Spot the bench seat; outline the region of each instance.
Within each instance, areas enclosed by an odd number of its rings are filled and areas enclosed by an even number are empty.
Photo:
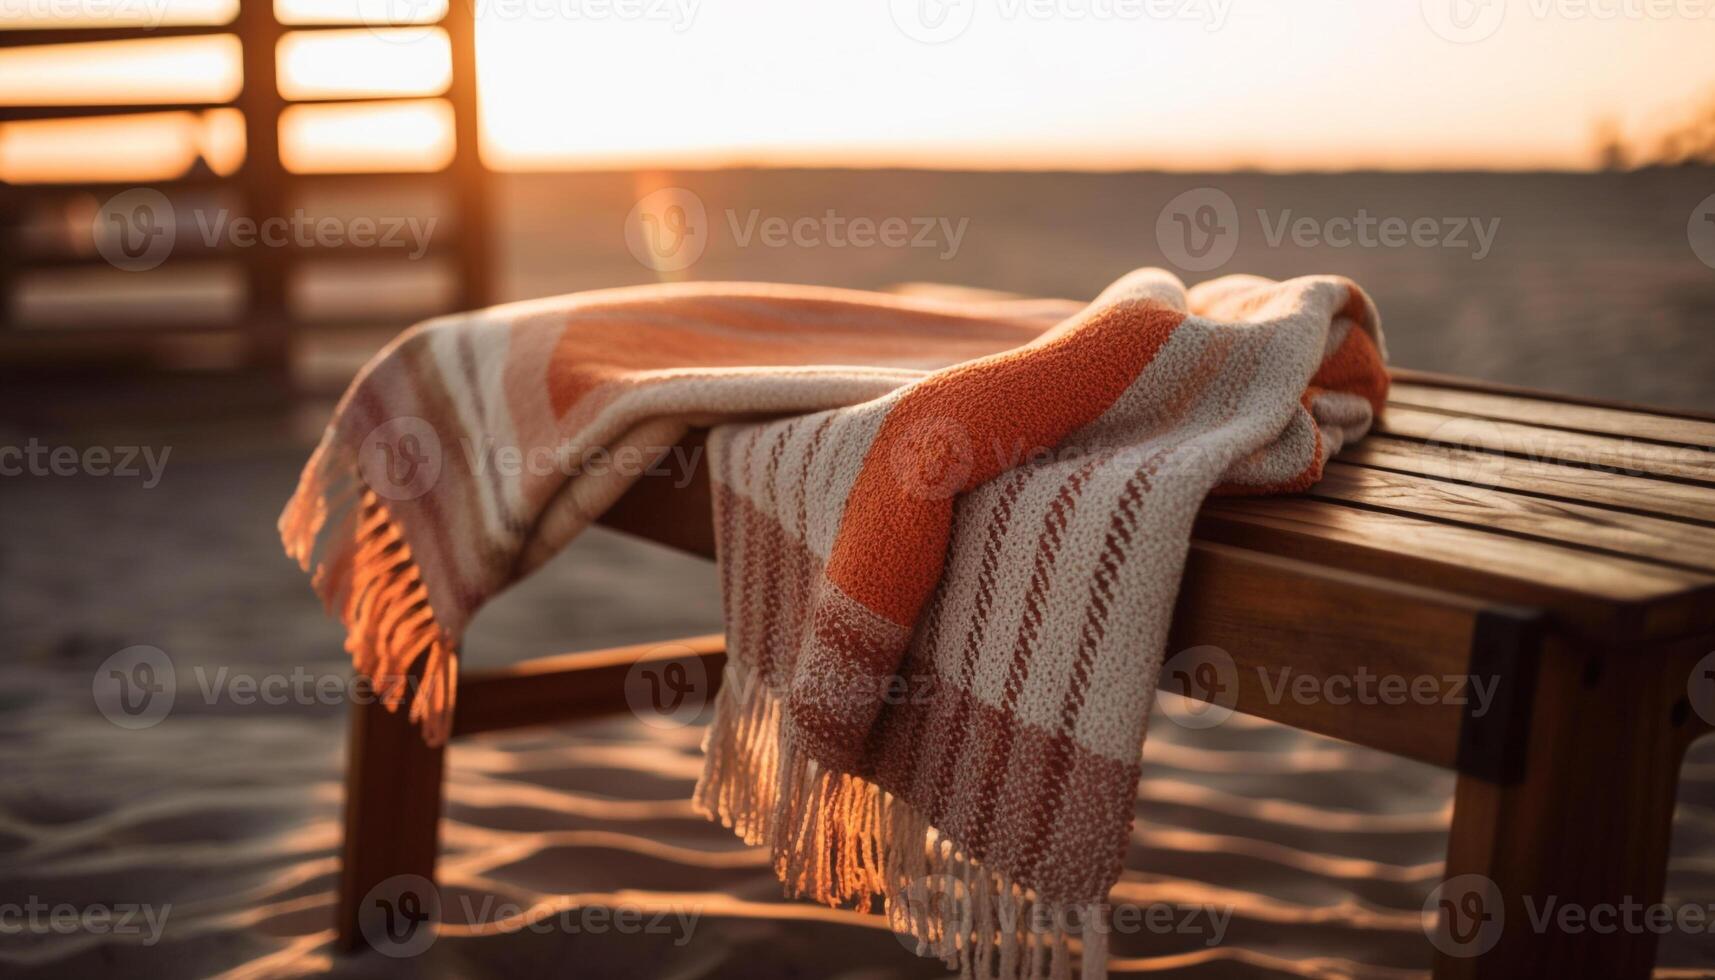
[[[1649,977],[1656,934],[1534,931],[1526,910],[1552,895],[1563,905],[1662,901],[1674,794],[1685,747],[1715,719],[1715,674],[1692,676],[1715,647],[1715,419],[1397,370],[1387,412],[1372,435],[1330,461],[1324,479],[1302,495],[1210,499],[1197,521],[1168,651],[1214,646],[1231,660],[1230,682],[1205,690],[1192,672],[1163,674],[1163,690],[1440,766],[1459,773],[1445,875],[1449,888],[1481,883],[1478,921],[1460,923],[1470,903],[1445,893],[1436,977]],[[641,661],[697,658],[714,684],[725,652],[719,635],[670,644],[564,656],[497,671],[470,671],[462,682],[454,736],[625,710],[624,678]],[[354,713],[341,936],[359,943],[355,907],[369,884],[391,874],[433,872],[434,829],[376,852],[353,844],[376,836],[375,822],[398,818],[399,794],[439,797],[440,751],[424,748],[402,718],[361,706]],[[686,487],[646,477],[602,519],[610,527],[706,558],[715,554],[706,471]],[[1264,679],[1285,669],[1323,681],[1357,675],[1479,679],[1495,692],[1480,712],[1474,699],[1341,704],[1284,697]]]

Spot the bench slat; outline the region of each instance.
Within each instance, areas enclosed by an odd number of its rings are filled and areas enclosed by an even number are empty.
[[[1396,382],[1389,393],[1389,402],[1406,406],[1584,432],[1651,440],[1678,445],[1715,447],[1715,422],[1673,417],[1642,412],[1475,391],[1467,391]]]
[[[1715,525],[1715,493],[1691,484],[1614,473],[1540,460],[1528,460],[1446,446],[1433,446],[1378,434],[1344,450],[1336,459],[1343,462],[1473,484],[1484,485],[1561,500],[1592,504],[1631,512],[1675,517]]]
[[[1304,496],[1212,499],[1203,507],[1194,537],[1451,592],[1494,596],[1500,601],[1548,608],[1568,623],[1599,637],[1623,637],[1629,632],[1658,636],[1677,635],[1715,623],[1715,576],[1445,523]]]
[[[1586,504],[1547,500],[1478,485],[1470,485],[1334,462],[1327,469],[1322,480],[1307,493],[1316,498],[1357,503],[1408,515],[1440,520],[1659,563],[1715,572],[1715,528],[1625,513]]]
[[[1676,419],[1715,423],[1715,414],[1679,408],[1667,408],[1617,400],[1574,395],[1485,380],[1406,368],[1390,367],[1389,372],[1396,385],[1405,384],[1464,392],[1477,392],[1558,404],[1592,407]]]
[[[1535,460],[1547,460],[1636,475],[1647,475],[1694,481],[1715,487],[1715,452],[1693,447],[1679,447],[1624,438],[1569,431],[1519,423],[1450,414],[1391,404],[1377,428],[1377,432],[1439,444],[1479,449]]]

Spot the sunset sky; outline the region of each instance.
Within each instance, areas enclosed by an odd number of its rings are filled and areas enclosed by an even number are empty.
[[[1715,93],[1715,0],[1068,0],[868,0],[858,4],[799,0],[477,0],[486,158],[502,169],[714,166],[729,164],[1031,168],[1582,168],[1592,165],[1595,124],[1609,118],[1630,136],[1649,136]],[[230,40],[201,38],[77,52],[0,51],[0,101],[100,101],[118,90],[137,99],[229,98],[240,82]],[[440,91],[446,75],[446,38],[435,28],[383,33],[360,26],[346,35],[289,39],[281,52],[283,88],[290,97]],[[444,158],[443,114],[429,102],[368,127],[323,107],[288,120],[287,147],[295,169],[316,169],[321,152],[358,153],[366,136],[398,153]],[[0,133],[0,172],[75,158],[79,134],[41,126]],[[232,131],[230,120],[181,116],[158,147],[199,145],[206,156]],[[285,14],[322,16],[351,0],[283,0]],[[371,9],[434,15],[436,0],[366,0]],[[225,19],[233,4],[196,0],[194,16]]]
[[[793,0],[704,1],[687,29],[675,33],[671,22],[549,24],[489,19],[482,52],[495,54],[483,77],[497,163],[543,167],[577,159],[637,163],[667,155],[697,160],[1031,167],[1580,167],[1590,165],[1593,121],[1610,114],[1632,128],[1649,129],[1715,89],[1715,14],[1695,20],[1601,20],[1535,16],[1534,0],[1512,0],[1491,37],[1455,44],[1436,34],[1418,0],[1166,0],[1139,4],[1186,17],[1113,19],[1028,16],[1029,3],[964,0],[974,10],[963,34],[936,45],[916,42],[896,25],[929,0],[816,3]],[[1063,0],[1049,9],[1105,9],[1125,0]]]

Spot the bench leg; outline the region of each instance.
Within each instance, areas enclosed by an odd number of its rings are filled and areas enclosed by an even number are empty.
[[[1674,804],[1684,750],[1699,727],[1684,698],[1694,650],[1634,650],[1606,652],[1572,649],[1557,641],[1544,651],[1530,724],[1523,780],[1505,786],[1463,774],[1458,779],[1444,884],[1424,912],[1440,911],[1434,976],[1439,980],[1454,978],[1584,977],[1623,980],[1651,976],[1661,924],[1651,929],[1645,910],[1663,901]]]
[[[404,709],[391,713],[371,697],[352,704],[348,742],[342,862],[336,917],[338,947],[347,951],[369,946],[360,919],[366,897],[380,884],[398,875],[416,875],[433,882],[437,855],[444,749],[428,747]]]

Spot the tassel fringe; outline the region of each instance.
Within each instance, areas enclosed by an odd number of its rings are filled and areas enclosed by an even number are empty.
[[[774,869],[789,896],[867,910],[880,897],[892,930],[914,941],[917,955],[938,957],[963,980],[1071,980],[1073,952],[1081,952],[1083,980],[1106,978],[1107,933],[1104,903],[1045,903],[1005,874],[986,869],[901,799],[854,775],[827,770],[794,742],[781,698],[729,661],[726,679],[716,696],[716,713],[704,741],[705,765],[694,794],[694,805],[750,844],[770,847]]]
[[[457,663],[454,641],[437,621],[412,552],[382,499],[363,483],[354,459],[342,460],[329,444],[322,446],[312,460],[278,523],[287,553],[312,575],[312,585],[328,610],[347,628],[346,648],[358,673],[369,681],[372,693],[392,713],[409,700],[409,716],[430,746],[443,745],[450,735],[455,702]]]
[[[1081,954],[1081,980],[1105,980],[1107,943],[1103,903],[1047,903],[1000,871],[988,870],[903,800],[859,777],[826,769],[794,741],[780,696],[755,683],[736,663],[728,663],[726,680],[716,696],[716,716],[704,740],[705,767],[694,794],[694,805],[751,844],[769,846],[774,870],[789,896],[868,910],[880,899],[891,928],[921,955],[938,957],[963,980],[1071,980],[1074,953]],[[430,745],[445,744],[452,726],[457,665],[453,641],[437,621],[411,550],[383,500],[364,484],[355,465],[331,465],[323,446],[279,521],[287,553],[311,574],[314,589],[347,630],[346,646],[357,669],[390,712],[410,701],[409,715]]]

